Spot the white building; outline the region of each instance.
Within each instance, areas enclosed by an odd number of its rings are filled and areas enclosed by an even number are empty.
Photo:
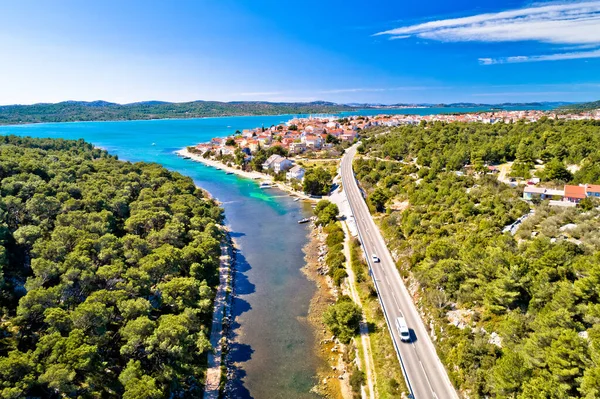
[[[322,139],[320,136],[316,135],[305,135],[302,139],[306,146],[307,147],[313,149],[320,149],[322,145]]]
[[[294,142],[295,143],[291,143],[289,147],[291,152],[296,154],[304,152],[306,149],[306,144],[301,142],[298,143]]]
[[[293,164],[290,160],[279,155],[273,154],[264,162],[262,166],[264,170],[272,169],[275,173],[279,173],[281,171],[285,171],[291,168]]]
[[[287,179],[290,180],[294,179],[301,180],[304,178],[305,173],[305,169],[297,165],[294,165],[286,174]]]

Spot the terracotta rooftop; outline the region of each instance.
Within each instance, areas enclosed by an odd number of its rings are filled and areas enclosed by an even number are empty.
[[[588,184],[586,186],[588,192],[600,192],[600,185]]]
[[[565,193],[565,197],[573,198],[577,198],[581,199],[586,198],[586,192],[585,187],[581,186],[565,185],[564,188]]]

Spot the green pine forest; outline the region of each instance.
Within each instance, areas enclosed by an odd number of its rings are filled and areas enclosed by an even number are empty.
[[[546,165],[537,173],[548,186],[559,186],[565,183],[600,183],[600,121],[558,121],[545,119],[535,123],[493,124],[432,123],[391,128],[374,128],[363,132],[362,156],[355,160],[354,169],[368,195],[367,200],[397,261],[400,272],[407,280],[418,303],[434,326],[435,343],[441,358],[462,396],[473,398],[563,399],[600,397],[600,210],[596,201],[587,201],[579,207],[566,209],[551,207],[545,202],[529,204],[521,199],[523,188],[511,188],[486,171],[486,165],[515,161],[515,165],[536,163]],[[501,230],[532,209],[536,214],[524,222],[514,236]],[[581,168],[573,174],[566,167],[575,164]]]
[[[83,141],[23,138],[0,136],[0,397],[5,398],[43,397],[116,398],[200,397],[203,386],[207,353],[211,348],[208,340],[215,289],[218,282],[222,210],[187,178],[155,164],[123,162]]]

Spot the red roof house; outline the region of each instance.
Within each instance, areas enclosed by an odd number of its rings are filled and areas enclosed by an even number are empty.
[[[570,202],[579,203],[582,199],[586,198],[586,188],[582,186],[565,185],[564,188],[565,194],[564,199]]]

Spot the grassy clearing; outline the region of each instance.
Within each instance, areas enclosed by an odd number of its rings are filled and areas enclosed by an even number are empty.
[[[339,164],[339,160],[310,160],[312,159],[306,160],[303,159],[298,161],[298,163],[305,168],[317,167],[321,167],[329,171],[332,175],[336,174]]]

